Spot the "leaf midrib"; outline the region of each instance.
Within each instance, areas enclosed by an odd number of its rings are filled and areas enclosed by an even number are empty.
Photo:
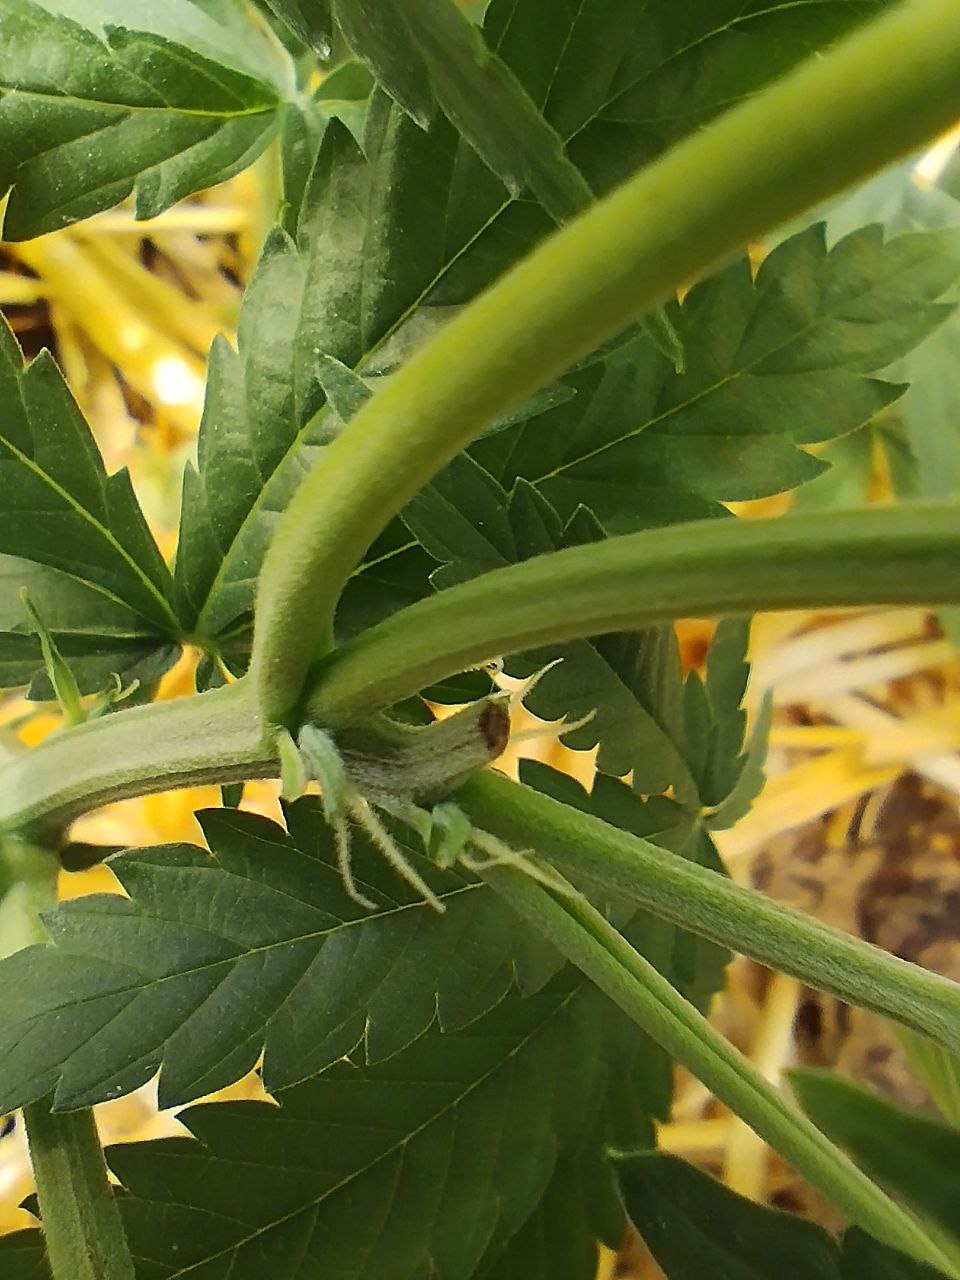
[[[373,914],[339,922],[325,929],[318,929],[257,946],[244,946],[232,938],[203,923],[167,917],[152,911],[147,917],[150,921],[207,935],[233,947],[241,947],[236,954],[183,968],[158,977],[71,1000],[67,1003],[48,1006],[40,1013],[24,1019],[20,1026],[30,1027],[44,1019],[77,1009],[105,998],[154,991],[167,983],[174,982],[225,966],[229,969],[251,958],[316,940],[325,943],[340,932],[400,915],[406,911],[428,909],[429,903],[419,900],[395,905]],[[445,902],[484,887],[481,882],[469,882],[438,895]],[[271,887],[270,891],[280,897],[285,897],[300,907],[313,907],[283,890]],[[61,947],[55,943],[61,955],[85,961],[91,957]],[[189,868],[190,873],[232,875],[212,868]],[[97,1034],[126,1011],[126,1006],[96,1030]],[[372,886],[358,879],[358,884],[372,890]],[[118,966],[118,961],[109,960],[101,963]],[[164,870],[183,870],[183,868],[164,868]]]
[[[233,110],[205,110],[197,108],[185,108],[164,104],[153,106],[143,106],[81,97],[77,95],[24,89],[14,84],[0,83],[0,94],[14,94],[23,98],[35,98],[45,102],[114,111],[124,115],[168,115],[228,120],[274,113],[281,104],[279,100],[259,106]],[[62,142],[36,154],[48,154],[65,144]]]
[[[112,531],[98,519],[33,459],[16,446],[6,435],[0,433],[0,440],[15,458],[29,470],[85,522],[89,524],[130,569],[148,594],[154,598],[171,629],[171,635],[175,638],[181,634],[180,623],[170,603],[160,590],[135,559],[119,541]],[[103,593],[129,609],[149,624],[156,625],[156,620],[146,616],[141,608],[113,594],[108,588],[102,588]],[[77,580],[96,588],[97,584],[79,576],[75,573],[69,574]]]
[[[510,1060],[516,1057],[547,1028],[554,1018],[566,1012],[569,1006],[581,993],[586,984],[581,982],[561,999],[537,1026],[512,1043],[510,1050],[486,1071],[471,1081],[457,1094],[419,1125],[408,1132],[368,1163],[352,1171],[322,1193],[269,1223],[251,1230],[241,1240],[209,1254],[205,1258],[169,1274],[168,1280],[175,1280],[232,1253],[237,1257],[251,1242],[311,1209],[317,1209],[323,1203],[403,1149],[451,1112],[456,1112],[470,1096],[502,1071]],[[265,1167],[253,1161],[230,1157],[229,1163],[261,1170]],[[311,1177],[317,1177],[317,1170],[299,1168],[285,1164],[283,1169]],[[213,1160],[220,1158],[199,1139],[195,1139]],[[211,1217],[221,1217],[230,1222],[238,1221],[210,1210]],[[303,1124],[299,1118],[289,1123]]]

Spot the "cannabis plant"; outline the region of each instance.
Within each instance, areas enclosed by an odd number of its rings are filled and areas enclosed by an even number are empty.
[[[950,502],[738,521],[725,504],[801,487],[825,469],[814,447],[854,433],[905,391],[884,372],[944,321],[960,272],[956,233],[888,235],[870,225],[834,241],[817,222],[778,238],[773,230],[933,137],[960,117],[960,17],[955,0],[578,0],[334,0],[0,0],[0,160],[8,241],[40,236],[129,198],[142,219],[264,157],[277,171],[277,216],[244,297],[236,344],[214,344],[195,464],[186,467],[176,562],[163,561],[125,472],[110,475],[52,357],[25,362],[10,331],[0,334],[1,679],[62,707],[64,726],[37,749],[9,754],[0,773],[3,896],[0,912],[0,1109],[24,1108],[42,1225],[0,1243],[5,1279],[112,1280],[591,1278],[598,1240],[616,1243],[631,1218],[669,1276],[960,1277],[954,1130],[918,1133],[898,1114],[887,1143],[866,1094],[831,1110],[810,1078],[797,1091],[810,1112],[868,1119],[834,1127],[859,1164],[749,1065],[703,1016],[731,949],[899,1022],[946,1052],[960,1050],[959,988],[731,883],[712,840],[746,811],[759,786],[769,708],[744,736],[748,616],[760,608],[960,601],[960,518]],[[839,1243],[815,1226],[741,1201],[688,1166],[654,1153],[654,1122],[669,1113],[674,1063],[688,1069],[833,1204],[850,1228]],[[75,818],[110,801],[205,782],[223,785],[223,806],[199,815],[207,848],[178,844],[115,853],[108,862],[125,892],[52,904],[58,871],[108,854],[70,841]],[[193,1103],[255,1069],[272,1101],[193,1104],[178,1114],[190,1136],[100,1150],[90,1108],[158,1078],[162,1107]],[[544,766],[525,766],[518,784],[489,769],[508,741],[512,698],[598,757],[591,791]],[[703,675],[682,674],[672,620],[722,614]],[[151,703],[157,680],[185,647],[198,653],[196,697]],[[282,777],[285,826],[236,808],[245,781]],[[944,1176],[912,1177],[936,1149]],[[744,251],[764,239],[772,250],[755,270]]]

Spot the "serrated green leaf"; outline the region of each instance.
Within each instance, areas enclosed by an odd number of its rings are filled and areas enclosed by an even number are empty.
[[[672,500],[679,520],[718,510],[717,501],[751,499],[797,487],[823,471],[824,465],[803,449],[855,431],[901,395],[904,387],[868,376],[909,351],[949,315],[950,306],[939,301],[960,275],[952,241],[940,234],[905,236],[884,243],[879,228],[863,228],[827,250],[821,225],[786,240],[765,261],[754,281],[744,260],[693,289],[679,306],[667,309],[688,356],[684,373],[677,375],[672,364],[643,333],[597,366],[572,379],[579,393],[569,405],[501,434],[474,452],[508,488],[518,475],[536,485],[565,518],[579,502],[588,504],[609,532],[625,532],[663,522],[662,506]]]
[[[349,41],[387,90],[423,128],[429,127],[435,102],[514,197],[528,189],[557,222],[565,220],[586,208],[593,198],[590,188],[565,154],[563,144],[511,70],[485,43],[483,37],[451,0],[335,0],[339,22]]]
[[[160,1093],[165,1105],[198,1097],[235,1080],[254,1065],[265,1043],[264,1077],[270,1089],[287,1086],[317,1072],[361,1043],[369,1061],[379,1061],[399,1051],[438,1019],[444,1029],[463,1027],[499,1001],[516,979],[528,988],[543,984],[558,963],[551,953],[517,933],[511,915],[483,885],[454,872],[441,872],[407,844],[403,850],[448,908],[441,917],[409,889],[358,831],[354,840],[353,869],[364,894],[381,905],[369,914],[345,896],[332,837],[315,803],[307,800],[289,810],[291,837],[273,823],[251,815],[214,809],[202,817],[212,854],[184,844],[127,852],[109,863],[130,896],[98,895],[66,904],[44,920],[55,945],[31,949],[3,961],[10,971],[1,983],[0,1097],[23,1103],[56,1089],[56,1106],[71,1109],[135,1089],[162,1066]]]
[[[119,5],[112,0],[1,0],[0,11],[0,190],[12,189],[4,220],[4,236],[15,241],[48,232],[114,205],[134,191],[137,217],[152,217],[182,197],[226,178],[251,163],[274,135],[280,100],[276,83],[284,73],[253,26],[242,41],[185,0],[168,0],[160,9],[137,0]]]
[[[632,772],[634,789],[647,796],[672,790],[691,809],[712,811],[711,825],[718,825],[745,811],[761,786],[770,708],[761,711],[749,750],[742,754],[745,714],[740,707],[746,684],[747,621],[730,619],[718,628],[704,688],[695,672],[682,681],[678,646],[672,626],[605,636],[505,658],[509,674],[528,675],[559,657],[561,662],[547,670],[524,699],[533,712],[546,720],[593,718],[563,739],[578,750],[599,745],[597,768],[617,778]],[[442,588],[493,569],[576,543],[603,537],[603,532],[582,507],[565,528],[545,497],[521,478],[509,494],[471,455],[460,455],[406,507],[402,518],[424,548],[442,564],[431,577],[434,585]]]
[[[217,636],[251,609],[254,581],[277,519],[305,472],[340,425],[319,412],[325,403],[316,361],[320,353],[352,369],[361,362],[365,345],[375,343],[368,308],[376,308],[378,294],[392,294],[388,263],[398,246],[384,245],[382,260],[366,247],[368,209],[382,197],[370,188],[373,166],[368,165],[345,128],[334,121],[327,129],[300,218],[296,242],[278,231],[268,241],[242,308],[236,353],[225,343],[216,344],[211,356],[208,390],[199,440],[198,471],[189,467],[185,477],[183,522],[176,574],[185,607],[200,633]]]
[[[653,794],[682,783],[685,794],[694,785],[670,732],[681,724],[679,655],[670,628],[639,634],[607,636],[507,659],[509,673],[527,675],[559,656],[563,660],[546,673],[524,700],[533,712],[547,720],[578,719],[593,712],[592,721],[566,737],[571,746],[589,748],[599,742],[598,769],[619,777],[635,769],[636,790]],[[430,554],[445,563],[431,576],[435,586],[445,587],[491,569],[569,545],[583,537],[603,537],[582,512],[576,525],[564,530],[555,511],[536,489],[521,479],[509,495],[470,455],[461,455],[406,507],[402,518]],[[656,712],[650,704],[651,697],[659,703]],[[632,661],[636,680],[627,671]]]
[[[672,0],[655,0],[640,7],[613,0],[526,0],[521,7],[512,0],[494,0],[487,10],[483,27],[487,42],[511,69],[565,143],[569,156],[596,192],[603,192],[816,49],[822,49],[860,21],[879,11],[889,0],[804,0],[774,7],[765,0],[702,0],[678,5]],[[459,182],[448,224],[462,233],[473,251],[458,258],[439,287],[438,301],[460,302],[514,260],[522,248],[550,228],[549,220],[534,205],[515,202],[467,148],[458,165]]]
[[[83,694],[96,693],[117,673],[125,687],[137,678],[146,683],[157,678],[176,661],[180,646],[169,643],[132,610],[62,572],[15,557],[0,555],[0,688],[29,687],[29,696],[43,702],[53,697],[44,669],[37,637],[29,634],[19,594],[25,586],[47,623]]]
[[[710,810],[706,824],[713,830],[721,830],[730,826],[746,813],[764,783],[763,771],[772,716],[772,700],[768,694],[762,701],[745,748],[746,714],[742,707],[749,674],[747,655],[750,619],[732,618],[723,620],[717,625],[708,653],[704,694],[707,718],[701,762],[695,773],[701,803]],[[689,749],[695,741],[689,716],[685,734]],[[692,672],[686,683],[687,689],[694,689],[699,683]]]
[[[217,636],[243,625],[251,607],[253,586],[275,519],[326,437],[313,362],[320,351],[363,375],[374,374],[392,345],[405,355],[449,314],[448,307],[464,303],[551,229],[551,221],[536,204],[514,199],[443,117],[424,132],[382,94],[373,95],[362,158],[341,129],[329,128],[299,224],[296,248],[273,241],[245,305],[239,357],[216,356],[201,437],[199,472],[187,474],[177,576],[201,635]],[[529,0],[515,16],[512,4],[494,4],[487,17],[489,42],[564,139],[576,136],[584,173],[602,170],[623,93],[640,93],[638,116],[663,120],[655,142],[639,127],[629,129],[620,154],[629,168],[756,87],[769,74],[763,52],[775,47],[770,75],[878,7],[872,1],[804,0],[790,11],[758,5],[701,6],[678,22],[666,0],[659,0],[656,21],[617,0],[591,0],[558,8],[554,0]],[[427,593],[429,563],[396,524],[370,552],[351,583],[337,623],[341,635]],[[657,523],[715,512],[715,503],[668,485],[662,492],[632,491],[631,520]],[[677,118],[672,76],[683,81],[684,113]],[[286,333],[300,331],[292,362]],[[740,57],[747,36],[751,37],[749,65]],[[701,76],[704,66],[723,67],[723,74]],[[257,386],[272,387],[261,403]],[[665,33],[651,44],[653,27]]]
[[[180,628],[171,604],[171,578],[134,496],[126,470],[107,476],[91,432],[49,354],[44,352],[24,368],[21,353],[8,326],[0,326],[0,401],[5,406],[0,441],[0,552],[47,567],[73,578],[83,589],[68,589],[63,611],[94,622],[93,599],[99,595],[105,635],[115,634],[120,618],[133,618],[143,632],[153,631],[156,648]],[[46,599],[56,594],[54,577],[39,573],[44,585],[36,599],[57,634],[61,627]],[[19,582],[33,592],[33,581]]]
[[[634,1038],[621,1015],[578,981],[573,988],[563,980],[533,999],[511,996],[470,1028],[440,1036],[431,1031],[387,1063],[365,1069],[339,1063],[318,1078],[283,1093],[280,1108],[245,1103],[195,1107],[178,1117],[201,1141],[174,1140],[112,1148],[109,1161],[129,1193],[120,1200],[134,1256],[151,1280],[165,1280],[193,1269],[237,1280],[259,1280],[265,1270],[289,1280],[320,1274],[368,1280],[466,1279],[489,1251],[523,1225],[550,1184],[558,1158],[604,1142],[604,1093],[612,1075],[643,1076]],[[650,1128],[637,1120],[636,1138]]]
[[[651,1153],[623,1163],[618,1168],[627,1211],[668,1280],[699,1280],[708,1275],[730,1280],[826,1280],[935,1280],[940,1273],[870,1239],[856,1228],[846,1232],[841,1247],[819,1226],[778,1210],[761,1206],[740,1197],[692,1166],[672,1156]]]
[[[765,779],[764,767],[768,749],[773,710],[772,696],[769,690],[762,699],[746,748],[732,763],[736,776],[730,780],[729,789],[718,804],[706,817],[706,825],[711,830],[727,830],[747,813],[763,787]]]
[[[960,1132],[929,1118],[910,1113],[836,1075],[822,1070],[808,1069],[789,1072],[790,1086],[804,1110],[819,1128],[850,1153],[866,1172],[913,1208],[925,1220],[936,1224],[953,1239],[955,1255],[960,1259]]]
[[[823,49],[848,30],[881,10],[889,0],[804,0],[788,5],[771,5],[765,0],[650,0],[640,8],[613,0],[528,0],[520,7],[511,0],[492,0],[484,24],[490,42],[512,66],[550,122],[568,141],[568,152],[597,190],[605,190],[737,101],[783,73],[814,48]]]

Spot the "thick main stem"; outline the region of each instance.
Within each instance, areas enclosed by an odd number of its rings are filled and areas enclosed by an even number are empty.
[[[25,1106],[23,1116],[39,1200],[47,1258],[53,1280],[134,1280],[134,1270],[91,1109],[62,1115],[52,1112],[47,1099]],[[0,903],[0,956],[46,939],[38,913],[55,905],[58,867],[58,858],[47,850],[16,839],[6,839],[2,845],[2,858],[11,881]]]
[[[664,919],[854,1005],[878,1012],[922,1033],[955,1052],[960,1052],[960,986],[738,885],[718,873],[696,865],[593,817],[490,772],[474,778],[457,791],[456,800],[474,824],[517,848],[532,847],[554,865],[628,899]]]
[[[53,736],[38,747],[15,758],[0,771],[0,830],[32,831],[53,840],[73,819],[92,809],[117,800],[184,787],[278,775],[275,744],[264,733],[249,681],[241,682],[194,697],[123,710]]]
[[[695,134],[543,244],[458,315],[364,406],[302,484],[280,523],[259,577],[252,673],[261,710],[271,723],[292,719],[314,657],[331,647],[333,613],[347,578],[375,537],[424,484],[491,422],[555,377],[578,358],[734,249],[944,130],[960,115],[960,27],[955,0],[909,0]]]
[[[586,901],[559,900],[517,870],[496,867],[483,873],[490,884],[536,931],[547,938],[678,1062],[688,1069],[831,1202],[850,1221],[883,1242],[958,1278],[958,1260],[947,1256],[914,1219],[866,1177],[864,1173],[804,1116],[793,1108],[719,1032]]]

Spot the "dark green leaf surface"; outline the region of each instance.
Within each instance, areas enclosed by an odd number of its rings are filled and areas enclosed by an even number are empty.
[[[195,1107],[179,1117],[201,1142],[178,1140],[113,1148],[109,1160],[129,1193],[121,1202],[139,1275],[156,1280],[191,1274],[258,1280],[266,1273],[291,1280],[317,1276],[382,1280],[466,1280],[493,1248],[523,1225],[552,1181],[558,1157],[596,1148],[606,1138],[604,1094],[612,1076],[633,1079],[633,1144],[649,1140],[649,1123],[642,1117],[644,1064],[631,1028],[596,992],[562,981],[532,999],[510,996],[478,1023],[442,1036],[430,1032],[388,1062],[366,1069],[343,1063],[280,1096],[281,1108],[246,1103]],[[601,1226],[617,1207],[601,1194]]]
[[[3,224],[7,239],[23,239],[56,229],[116,204],[134,190],[137,216],[152,217],[182,197],[226,178],[248,165],[266,146],[276,127],[279,82],[285,72],[254,27],[248,26],[242,40],[234,23],[227,29],[187,0],[168,0],[160,7],[139,0],[1,0],[0,11],[0,189],[13,188]]]
[[[668,1280],[786,1280],[936,1280],[939,1272],[880,1245],[856,1229],[846,1232],[841,1249],[822,1228],[794,1216],[761,1206],[736,1195],[705,1174],[673,1156],[645,1155],[620,1165],[621,1184],[628,1213]]]
[[[960,1132],[928,1118],[909,1113],[829,1072],[816,1070],[791,1071],[789,1081],[801,1105],[814,1122],[857,1161],[874,1178],[924,1216],[938,1224],[960,1241]]]
[[[321,353],[351,368],[359,365],[382,333],[378,315],[388,306],[401,313],[411,297],[393,271],[403,246],[392,240],[370,241],[371,229],[388,230],[394,222],[371,207],[400,199],[397,190],[380,191],[370,188],[375,167],[366,162],[344,126],[334,122],[327,130],[294,241],[280,231],[271,236],[246,295],[240,319],[237,353],[224,342],[215,344],[199,443],[198,470],[188,469],[185,479],[183,524],[176,574],[186,611],[202,634],[215,637],[250,611],[255,579],[276,521],[317,453],[339,428],[340,420],[325,412],[318,360]],[[402,170],[402,155],[397,158],[397,184]],[[425,591],[425,574],[419,575],[419,592]],[[403,140],[384,140],[388,150]],[[401,562],[396,577],[403,582],[404,566]]]
[[[821,225],[786,240],[765,260],[754,281],[744,260],[690,291],[682,305],[667,310],[689,358],[681,375],[645,334],[573,380],[579,394],[568,404],[478,446],[476,455],[507,486],[519,475],[536,484],[565,518],[581,503],[588,504],[608,531],[617,533],[718,511],[717,501],[752,499],[798,486],[818,474],[825,466],[803,449],[852,432],[901,395],[904,387],[869,376],[908,352],[948,316],[951,308],[938,300],[960,277],[955,238],[942,234],[904,236],[885,243],[880,228],[863,228],[827,250]]]
[[[885,7],[889,0],[801,0],[788,4],[772,4],[765,0],[649,0],[641,6],[606,0],[492,0],[484,23],[490,42],[511,65],[549,121],[568,142],[568,152],[597,190],[604,190],[775,77],[815,49],[822,48]]]
[[[712,811],[711,824],[720,827],[745,811],[762,782],[768,712],[763,713],[749,750],[742,754],[745,715],[740,708],[746,684],[747,623],[730,619],[718,628],[704,685],[695,673],[682,680],[677,640],[671,627],[597,637],[506,660],[510,673],[526,675],[558,657],[563,661],[546,672],[524,700],[533,712],[545,720],[578,719],[593,712],[591,721],[564,739],[578,750],[598,746],[597,769],[617,778],[632,772],[634,789],[649,796],[673,788],[675,796],[694,809]],[[431,578],[439,588],[559,548],[605,536],[584,507],[576,510],[565,528],[547,500],[528,481],[517,480],[510,494],[468,454],[455,459],[404,511],[404,521],[425,549],[443,564]]]
[[[313,48],[324,57],[329,53],[333,40],[332,0],[264,0],[268,7],[306,45]]]
[[[177,576],[187,609],[204,635],[219,636],[250,614],[253,584],[278,515],[332,427],[325,421],[314,362],[321,352],[364,374],[397,364],[444,320],[448,305],[461,305],[551,229],[550,219],[535,203],[514,199],[442,116],[424,132],[383,94],[375,94],[367,124],[364,160],[342,130],[329,128],[294,242],[273,239],[243,309],[239,356],[221,350],[215,358],[200,444],[199,474],[188,474]],[[530,0],[521,7],[496,3],[488,14],[489,42],[564,139],[577,135],[581,166],[592,183],[591,156],[604,169],[605,141],[625,92],[636,93],[637,120],[660,119],[663,125],[649,137],[640,125],[628,131],[620,156],[629,169],[723,108],[775,71],[878,8],[871,0],[805,0],[785,11],[762,5],[700,5],[680,22],[662,0],[654,16],[612,0],[557,4],[552,0]],[[429,563],[395,526],[358,569],[338,624],[341,632],[426,593]],[[644,491],[631,504],[631,521],[660,522],[708,514],[714,504],[672,483],[658,499]],[[675,75],[684,88],[679,96],[670,88]],[[292,332],[301,333],[290,358]],[[706,65],[724,69],[704,76]]]
[[[0,1268],[5,1280],[52,1280],[40,1232],[36,1230],[23,1230],[0,1237]]]
[[[481,34],[451,0],[336,0],[337,15],[344,33],[387,91],[426,129],[433,115],[434,101],[515,197],[528,189],[555,221],[564,221],[590,205],[593,193],[574,164],[565,155],[561,138],[546,121],[518,79],[488,47]]]
[[[612,1249],[618,1246],[623,1234],[623,1217],[618,1195],[614,1188],[615,1177],[610,1165],[595,1152],[561,1160],[536,1208],[520,1229],[501,1247],[493,1249],[486,1265],[482,1264],[476,1274],[479,1280],[580,1280],[594,1280],[597,1273],[597,1236]]]
[[[16,582],[17,566],[5,559],[4,579],[17,591],[21,584],[37,590],[36,604],[51,614],[50,625],[56,632],[79,625],[83,631],[136,640],[151,632],[159,645],[163,632],[176,634],[179,628],[171,603],[171,578],[145,522],[125,470],[108,477],[93,437],[49,353],[44,352],[26,367],[10,329],[0,325],[0,402],[5,406],[0,431],[0,553],[55,570],[70,578],[58,603],[57,575],[38,571],[22,582]],[[3,626],[8,629],[15,625],[15,606],[9,600],[0,604]]]
[[[102,894],[68,903],[45,919],[55,945],[21,952],[0,963],[0,1109],[42,1097],[56,1086],[56,1105],[69,1110],[137,1088],[163,1063],[160,1088],[164,1106],[198,1097],[237,1079],[254,1065],[265,1043],[264,1076],[269,1088],[282,1088],[315,1073],[360,1044],[370,1062],[388,1058],[423,1033],[437,1018],[444,1029],[463,1027],[499,1001],[517,979],[526,990],[540,986],[557,966],[553,954],[518,932],[509,913],[483,885],[435,868],[409,848],[405,850],[448,908],[441,916],[418,898],[359,834],[354,842],[354,870],[363,892],[380,905],[369,913],[345,896],[331,836],[315,804],[306,801],[290,810],[291,837],[275,824],[251,815],[214,809],[202,818],[212,854],[181,844],[128,852],[109,863],[131,898]]]
[[[0,689],[30,685],[32,696],[42,699],[51,697],[44,672],[37,636],[29,634],[25,610],[19,592],[24,586],[74,673],[83,694],[96,692],[105,686],[115,672],[126,686],[135,678],[145,683],[158,677],[177,657],[179,646],[166,643],[146,621],[132,610],[62,572],[15,557],[0,555]]]

